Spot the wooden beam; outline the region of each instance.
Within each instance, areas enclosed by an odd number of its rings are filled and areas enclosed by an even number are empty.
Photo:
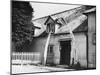
[[[44,55],[43,59],[44,57],[43,61],[43,65],[46,65],[47,55],[49,42],[50,40],[51,32],[49,32],[45,46]]]

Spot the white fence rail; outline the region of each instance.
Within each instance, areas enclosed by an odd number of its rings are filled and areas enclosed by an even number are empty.
[[[13,52],[12,55],[12,64],[37,64],[41,62],[41,57],[39,52]]]

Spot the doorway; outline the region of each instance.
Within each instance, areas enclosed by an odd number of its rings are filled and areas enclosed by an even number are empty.
[[[60,53],[60,65],[70,65],[70,60],[71,48],[71,40],[63,40],[65,41],[60,41],[60,48],[61,46]]]

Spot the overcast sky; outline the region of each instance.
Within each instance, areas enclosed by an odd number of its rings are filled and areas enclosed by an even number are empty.
[[[81,6],[79,5],[69,5],[65,4],[67,5],[63,4],[53,4],[49,3],[51,4],[47,3],[38,3],[30,2],[32,6],[34,9],[34,14],[33,12],[34,18],[32,19],[35,19],[49,15],[57,13],[63,11],[67,10]]]

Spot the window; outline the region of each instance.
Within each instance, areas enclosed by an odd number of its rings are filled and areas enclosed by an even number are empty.
[[[92,41],[93,45],[96,45],[96,33],[93,33],[92,37]]]
[[[47,28],[46,32],[49,33],[50,31],[50,23],[47,24]]]
[[[48,48],[48,53],[53,53],[53,45],[49,45]]]
[[[51,33],[54,33],[55,29],[55,25],[53,23],[49,23],[47,24],[47,28],[46,32],[49,33],[51,30]]]

